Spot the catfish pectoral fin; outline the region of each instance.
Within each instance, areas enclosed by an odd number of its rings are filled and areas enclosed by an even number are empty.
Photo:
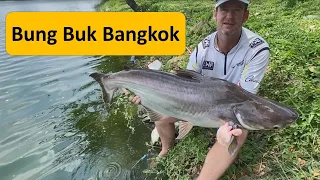
[[[181,139],[185,137],[190,131],[193,127],[193,124],[191,122],[181,121],[179,123],[179,134],[177,138],[175,139]]]
[[[233,156],[238,146],[238,142],[236,137],[232,135],[230,141],[230,142],[228,146],[228,151],[231,156]]]

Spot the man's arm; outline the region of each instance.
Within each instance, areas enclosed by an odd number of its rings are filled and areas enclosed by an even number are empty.
[[[260,82],[261,82],[265,74],[269,61],[270,52],[268,47],[265,47],[258,51],[253,57],[245,66],[240,79],[238,85],[244,89],[252,93],[256,94],[260,86]]]
[[[189,61],[186,69],[195,71],[199,73],[201,73],[201,61],[199,57],[200,57],[201,50],[199,53],[198,46],[196,46],[196,47],[193,51],[189,57]]]

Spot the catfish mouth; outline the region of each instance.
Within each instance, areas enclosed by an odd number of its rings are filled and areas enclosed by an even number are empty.
[[[292,123],[298,120],[299,118],[299,114],[298,113],[294,108],[288,107],[288,108],[291,112],[291,118],[290,123]]]
[[[299,116],[298,112],[293,108],[285,105],[279,102],[273,100],[269,100],[270,102],[278,108],[281,109],[283,114],[282,115],[289,119],[290,119],[288,123],[290,124],[296,121],[297,119],[298,121]]]

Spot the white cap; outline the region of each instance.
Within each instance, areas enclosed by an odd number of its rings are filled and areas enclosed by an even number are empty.
[[[224,3],[228,1],[231,1],[229,0],[216,0],[215,8],[216,7],[217,7]],[[250,4],[249,3],[250,0],[237,0],[240,1],[246,4]]]

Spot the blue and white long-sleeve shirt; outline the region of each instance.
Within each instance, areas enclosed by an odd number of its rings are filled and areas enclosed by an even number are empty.
[[[214,46],[215,40],[216,32],[212,33],[199,43],[190,56],[188,66],[187,64],[187,69],[196,71],[206,76],[214,77],[227,80],[236,84],[237,84],[249,92],[256,94],[260,85],[260,83],[266,71],[267,65],[268,67],[270,53],[268,44],[262,37],[243,27],[240,39],[237,45],[230,50],[227,54],[218,51]]]

